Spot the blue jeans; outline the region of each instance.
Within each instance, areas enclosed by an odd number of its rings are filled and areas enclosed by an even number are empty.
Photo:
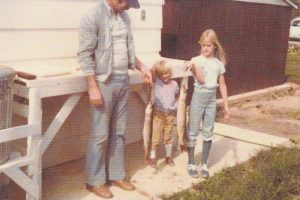
[[[99,185],[103,184],[108,180],[119,180],[124,179],[125,175],[124,158],[124,147],[126,126],[129,92],[130,84],[128,75],[116,75],[112,74],[105,83],[97,82],[102,95],[103,105],[99,107],[92,106],[91,110],[92,116],[92,132],[88,143],[87,162],[86,166],[87,176],[87,183],[90,185]]]
[[[216,90],[214,89],[195,88],[192,98],[190,107],[189,116],[189,120],[187,130],[187,146],[189,147],[193,147],[195,146],[197,142],[197,138],[200,133],[200,124],[202,121],[203,127],[201,133],[202,133],[202,137],[204,141],[211,141],[213,137],[213,132],[216,113]]]

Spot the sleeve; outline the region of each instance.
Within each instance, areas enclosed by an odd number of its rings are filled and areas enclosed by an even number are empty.
[[[195,63],[198,68],[202,70],[204,70],[204,66],[201,58],[197,57],[195,57],[191,59],[191,62]]]
[[[226,72],[225,67],[223,63],[221,63],[220,66],[220,71],[219,75],[221,75],[225,73]]]
[[[124,11],[123,13],[124,19],[128,25],[129,28],[127,29],[129,30],[128,37],[129,47],[128,45],[129,61],[129,67],[130,69],[134,69],[136,68],[135,57],[135,47],[134,43],[132,30],[130,17],[129,16],[127,12],[128,11]]]
[[[97,37],[98,33],[97,26],[94,20],[93,21],[89,15],[84,15],[81,20],[79,27],[79,46],[77,56],[78,54],[79,63],[82,71],[85,76],[90,75],[94,75],[95,73],[94,68],[95,70],[95,65],[96,65],[94,57],[95,57],[95,50],[97,43]]]
[[[193,57],[191,60],[191,62],[195,62],[196,58],[197,57]]]

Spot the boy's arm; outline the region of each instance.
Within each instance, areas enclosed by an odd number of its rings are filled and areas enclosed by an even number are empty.
[[[225,82],[225,78],[223,73],[222,75],[219,76],[219,87],[221,95],[223,99],[224,105],[225,116],[224,117],[225,119],[229,118],[231,113],[230,113],[228,104],[228,100],[227,87]]]
[[[175,99],[178,100],[179,100],[180,93],[179,92],[175,94]]]
[[[180,95],[180,92],[179,87],[176,81],[175,80],[176,88],[175,95],[175,99],[178,100]]]

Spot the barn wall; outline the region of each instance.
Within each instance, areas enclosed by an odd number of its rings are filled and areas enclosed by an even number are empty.
[[[286,79],[284,74],[288,42],[289,26],[291,11],[291,7],[283,6],[241,2],[222,0],[185,0],[180,2],[181,10],[176,38],[176,57],[180,59],[188,59],[199,54],[199,46],[198,42],[201,32],[209,28],[213,28],[216,32],[227,53],[228,59],[226,78],[230,95],[263,88],[276,85],[283,83]],[[167,23],[164,19],[164,24]]]

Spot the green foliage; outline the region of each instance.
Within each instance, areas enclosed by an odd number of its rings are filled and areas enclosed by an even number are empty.
[[[170,196],[163,195],[161,199],[168,200],[290,200],[294,199],[298,196],[300,196],[300,147],[295,145],[293,148],[288,148],[280,147],[258,152],[258,154],[246,163],[236,165],[236,166],[224,169],[208,180],[194,185],[191,189],[188,189]]]

